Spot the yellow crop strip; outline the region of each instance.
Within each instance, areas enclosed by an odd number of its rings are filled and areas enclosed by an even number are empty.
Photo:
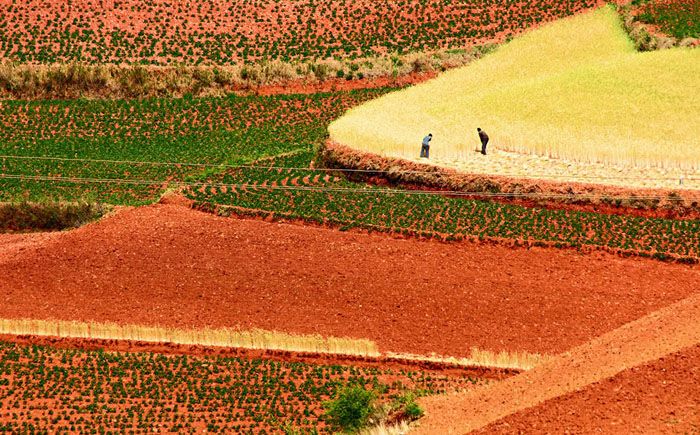
[[[418,157],[422,137],[431,132],[435,136],[431,145],[431,158],[454,161],[482,158],[473,151],[478,147],[477,127],[482,127],[492,137],[489,146],[504,150],[582,162],[600,162],[626,166],[700,169],[700,49],[679,48],[645,53],[636,53],[611,6],[559,21],[526,34],[501,47],[494,53],[465,67],[450,71],[429,82],[387,95],[353,109],[329,126],[331,139],[354,148],[393,157]]]

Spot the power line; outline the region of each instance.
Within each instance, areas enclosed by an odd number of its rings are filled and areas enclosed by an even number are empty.
[[[436,175],[439,167],[432,171],[422,170],[386,170],[342,168],[319,168],[251,165],[238,165],[207,163],[173,162],[97,159],[36,156],[0,155],[0,159],[33,160],[76,162],[116,164],[187,167],[243,169],[307,171],[353,173],[408,174],[427,174]],[[557,178],[603,180],[624,180],[685,181],[693,181],[700,180],[700,178],[682,176],[678,177],[636,177],[609,175],[604,176],[560,174],[509,174],[495,173],[493,174],[482,174],[486,176],[490,175],[517,178]]]
[[[268,184],[230,183],[193,182],[168,180],[124,179],[39,176],[0,173],[0,178],[30,181],[64,182],[80,184],[84,183],[107,184],[158,185],[174,185],[184,187],[215,187],[257,191],[261,190],[278,191],[299,191],[331,193],[384,194],[446,196],[492,198],[555,198],[598,199],[608,196],[600,194],[584,194],[574,193],[568,194],[529,192],[518,193],[514,192],[447,191],[441,190],[407,190],[388,188],[362,188],[318,186],[289,186]],[[637,200],[670,199],[666,196],[656,195],[628,196],[624,198]],[[622,197],[614,197],[619,200]]]

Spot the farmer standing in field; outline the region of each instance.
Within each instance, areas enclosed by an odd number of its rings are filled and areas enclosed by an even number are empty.
[[[481,143],[482,148],[481,149],[481,154],[486,155],[486,150],[487,144],[489,140],[489,136],[481,128],[477,128],[478,133]]]
[[[429,158],[429,154],[430,142],[432,138],[432,133],[430,133],[423,139],[422,144],[420,155],[421,158],[426,157],[424,158]]]

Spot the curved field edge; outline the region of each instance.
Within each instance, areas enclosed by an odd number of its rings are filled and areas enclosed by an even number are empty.
[[[584,240],[572,241],[563,240],[563,235],[552,240],[544,239],[539,239],[527,233],[514,237],[504,237],[496,235],[454,233],[379,225],[358,220],[344,220],[286,211],[279,211],[195,201],[192,206],[198,210],[224,217],[245,218],[259,218],[267,221],[288,222],[300,221],[306,225],[312,224],[344,231],[355,229],[380,232],[405,237],[413,237],[439,240],[446,242],[470,242],[487,243],[514,248],[527,248],[534,247],[564,249],[570,249],[583,253],[591,253],[597,251],[601,251],[624,257],[637,257],[648,258],[664,262],[694,265],[700,263],[700,255],[689,255],[677,254],[667,251],[627,249],[608,245],[591,243]],[[521,208],[521,206],[510,206]]]
[[[610,186],[595,183],[559,182],[544,178],[522,178],[508,177],[497,174],[472,174],[446,167],[415,163],[409,160],[393,157],[386,157],[372,152],[359,150],[328,140],[320,151],[320,161],[328,168],[360,170],[354,177],[375,178],[382,178],[392,183],[427,187],[449,191],[462,192],[474,192],[474,198],[480,194],[503,194],[500,200],[517,202],[520,195],[522,201],[544,206],[551,204],[569,205],[575,207],[588,207],[594,211],[599,208],[623,214],[646,213],[650,216],[670,218],[693,219],[700,219],[700,191],[680,189],[645,189]]]
[[[299,169],[299,163],[309,158],[300,155],[289,158],[297,164],[284,159],[268,161],[270,168],[253,174],[228,171],[209,178],[206,185],[201,188],[184,192],[193,201],[196,208],[222,215],[255,216],[328,225],[345,230],[353,227],[405,235],[436,238],[448,241],[461,240],[490,241],[512,246],[536,246],[571,247],[584,251],[600,249],[626,256],[644,256],[662,260],[697,263],[700,245],[700,223],[697,219],[679,220],[578,211],[575,207],[551,209],[475,199],[450,197],[444,186],[431,191],[401,190],[355,183],[344,179],[342,170],[335,174],[331,167],[322,180],[315,169]],[[424,175],[434,181],[444,180],[444,173],[421,170],[412,173],[412,167],[397,169],[378,157],[369,168],[368,178],[375,182],[382,177],[409,177],[409,187],[415,188],[417,179]],[[492,182],[478,178],[479,186],[488,192],[500,188]],[[371,173],[386,163],[387,173]],[[329,153],[326,149],[317,160],[322,163]],[[298,182],[300,190],[285,187]],[[352,162],[343,160],[343,167],[352,167]],[[614,209],[619,205],[616,199],[609,208]]]
[[[509,151],[587,163],[611,163],[641,168],[650,167],[672,170],[682,169],[692,177],[699,165],[697,150],[691,146],[698,134],[695,120],[700,109],[692,77],[698,75],[697,50],[681,48],[645,53],[636,52],[612,7],[605,7],[595,11],[564,19],[522,35],[468,66],[450,71],[428,82],[390,94],[352,109],[328,127],[333,141],[356,148],[396,157],[416,154],[420,138],[431,131],[434,135],[431,156],[442,160],[470,161],[478,157],[468,151],[478,140],[475,131],[477,126],[485,127],[491,137],[490,147]]]
[[[646,6],[656,3],[661,3],[656,1],[628,1],[617,4],[616,10],[622,16],[625,29],[635,44],[636,49],[640,51],[646,51],[657,50],[680,46],[681,47],[700,47],[700,36],[692,37],[684,37],[685,35],[678,34],[679,37],[668,34],[666,30],[661,26],[644,22],[646,18],[651,18],[651,21],[656,21],[654,16],[644,17],[645,10]],[[671,2],[665,2],[672,8],[683,7],[683,0],[676,0],[676,5]],[[694,18],[696,26],[700,23],[700,17],[696,16]],[[663,23],[668,16],[661,17]],[[697,6],[698,0],[693,0]]]
[[[427,416],[415,433],[465,433],[485,426],[511,414],[585,387],[599,381],[610,378],[627,369],[641,365],[700,343],[700,328],[698,322],[700,315],[700,295],[695,295],[638,319],[562,354],[531,370],[497,384],[478,389],[467,393],[423,400]]]

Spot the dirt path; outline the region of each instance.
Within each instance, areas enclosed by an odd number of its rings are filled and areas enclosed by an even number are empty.
[[[481,429],[478,433],[521,433],[528,432],[565,433],[614,433],[618,432],[635,433],[700,433],[700,345],[696,345],[650,363],[626,370],[608,380],[598,382],[582,390],[547,401],[537,406],[511,415]]]
[[[426,434],[468,433],[522,410],[536,406],[548,400],[582,389],[590,384],[610,378],[627,369],[655,360],[682,349],[700,344],[700,295],[695,295],[685,300],[655,312],[571,350],[536,368],[499,383],[468,393],[423,399],[427,415],[415,433]],[[568,412],[577,412],[574,408]]]
[[[73,231],[52,235],[26,235],[24,249],[10,255],[2,254],[18,243],[17,235],[0,241],[0,317],[95,321],[190,328],[203,327],[239,327],[372,339],[384,351],[467,356],[472,346],[492,350],[515,350],[556,354],[697,292],[700,268],[636,258],[626,259],[602,253],[582,255],[574,251],[538,248],[518,249],[474,243],[445,243],[287,224],[218,217],[169,203],[126,210]]]

